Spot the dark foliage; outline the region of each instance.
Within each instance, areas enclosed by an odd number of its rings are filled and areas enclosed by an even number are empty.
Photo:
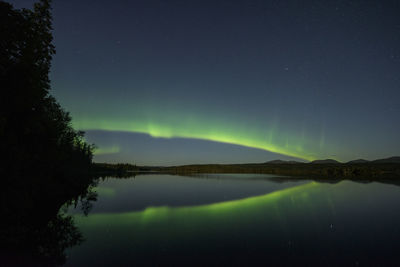
[[[135,165],[123,163],[114,164],[106,163],[95,163],[94,166],[95,171],[98,172],[111,172],[115,173],[122,172],[132,172],[140,170],[138,169],[140,168]]]
[[[68,177],[74,172],[89,168],[91,163],[93,146],[84,142],[82,132],[76,131],[71,127],[71,117],[57,102],[49,93],[50,88],[49,73],[52,56],[56,52],[52,42],[50,5],[48,0],[43,0],[34,5],[34,10],[14,10],[11,5],[0,1],[0,42],[1,47],[0,68],[0,81],[2,92],[0,107],[0,123],[1,151],[7,156],[0,167],[3,179],[13,179],[34,171],[47,176],[57,173],[57,178]]]
[[[0,86],[1,90],[0,105],[0,150],[3,155],[0,166],[0,211],[2,215],[0,231],[0,257],[6,259],[0,263],[34,265],[35,259],[42,265],[61,265],[65,260],[64,250],[81,242],[82,237],[70,216],[60,216],[59,209],[66,203],[72,203],[84,198],[85,214],[89,211],[92,201],[96,200],[96,196],[90,190],[95,181],[91,174],[93,147],[84,141],[82,132],[74,130],[71,125],[71,117],[50,94],[49,72],[55,48],[52,42],[52,22],[50,0],[40,0],[32,10],[25,9],[17,10],[7,3],[0,0]]]

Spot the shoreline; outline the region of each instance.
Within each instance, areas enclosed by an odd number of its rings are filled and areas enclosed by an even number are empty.
[[[100,169],[96,168],[96,163],[94,170],[96,174],[122,174],[126,176],[130,174],[170,174],[185,175],[207,173],[232,173],[262,174],[283,175],[281,176],[293,177],[293,179],[321,179],[325,180],[334,179],[368,180],[372,181],[387,180],[400,180],[400,164],[396,163],[373,163],[351,164],[311,164],[307,163],[285,164],[267,164],[269,163],[253,164],[198,164],[166,167],[154,166],[139,166],[131,165],[131,167],[123,166],[126,168],[117,168],[123,165],[107,164],[102,164]]]

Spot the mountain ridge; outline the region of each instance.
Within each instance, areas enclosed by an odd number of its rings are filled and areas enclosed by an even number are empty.
[[[307,163],[310,164],[369,164],[367,163],[372,164],[370,163],[377,164],[395,164],[399,163],[400,165],[400,156],[394,156],[386,158],[372,160],[368,160],[360,158],[358,159],[352,160],[345,162],[340,162],[336,160],[332,159],[317,159]],[[275,160],[271,160],[264,163],[265,164],[304,164],[304,162],[297,161],[291,160],[285,160],[277,159]]]

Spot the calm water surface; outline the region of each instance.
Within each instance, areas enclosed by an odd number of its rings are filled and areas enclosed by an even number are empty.
[[[400,265],[400,186],[378,183],[365,184],[348,181],[333,183],[320,183],[312,181],[297,181],[289,182],[269,175],[241,174],[212,174],[192,177],[164,175],[141,175],[127,179],[109,178],[101,182],[96,189],[99,196],[88,217],[81,213],[79,208],[69,210],[86,241],[69,250],[67,266],[77,266],[188,265],[268,265],[365,266]]]

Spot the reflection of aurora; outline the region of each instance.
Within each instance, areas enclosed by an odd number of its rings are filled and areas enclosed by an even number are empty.
[[[264,250],[258,255],[264,255],[267,248],[273,249],[283,240],[290,238],[290,222],[295,221],[301,224],[301,218],[312,218],[315,210],[311,205],[310,197],[314,194],[318,194],[321,185],[314,182],[277,191],[264,195],[206,205],[174,207],[149,207],[142,211],[118,213],[92,213],[86,217],[82,215],[74,215],[74,219],[84,236],[85,241],[81,246],[74,248],[70,251],[67,265],[71,266],[82,265],[153,265],[152,260],[156,263],[163,262],[163,257],[171,257],[175,260],[184,258],[188,261],[198,258],[206,260],[216,253],[226,253],[226,255],[240,255],[245,251],[251,251]],[[96,252],[96,257],[89,256]]]
[[[398,244],[397,226],[400,219],[395,205],[400,199],[398,187],[376,183],[366,185],[348,181],[343,181],[336,184],[329,184],[312,182],[258,196],[206,205],[173,207],[150,207],[140,211],[117,213],[93,213],[88,216],[74,215],[75,221],[86,239],[83,245],[72,249],[69,259],[70,266],[83,265],[112,265],[135,264],[154,265],[161,262],[181,259],[186,262],[198,260],[204,265],[211,260],[218,263],[239,261],[241,265],[248,265],[249,261],[260,262],[260,260],[276,265],[286,259],[289,267],[305,261],[316,260],[318,266],[326,265],[327,259],[338,260],[337,255],[345,257],[347,263],[363,257],[367,251],[371,256],[379,249],[383,260],[386,254],[390,257],[395,256],[393,248]],[[91,257],[95,251],[97,256]]]
[[[315,182],[311,182],[306,184],[277,191],[260,196],[251,197],[243,199],[197,206],[177,207],[169,207],[165,206],[157,207],[149,207],[142,211],[129,212],[123,213],[104,213],[92,214],[88,217],[83,218],[78,215],[76,219],[81,223],[89,225],[103,224],[107,225],[112,224],[138,226],[145,227],[154,224],[170,223],[173,222],[178,224],[185,223],[190,223],[198,224],[211,221],[223,221],[226,219],[238,221],[242,221],[257,215],[262,214],[269,213],[271,219],[281,218],[280,208],[296,206],[308,206],[312,204],[309,202],[310,194],[314,194],[319,192],[322,185]]]
[[[99,194],[100,197],[111,197],[115,196],[116,193],[114,188],[101,186],[102,187],[97,187],[93,190],[98,194]]]
[[[86,217],[82,215],[74,215],[75,221],[82,232],[86,240],[83,245],[71,251],[69,264],[73,266],[96,251],[96,262],[100,265],[116,265],[111,259],[121,259],[121,264],[125,264],[127,258],[120,255],[129,255],[130,264],[146,262],[157,259],[161,260],[166,254],[178,258],[182,256],[191,259],[200,253],[205,257],[209,257],[222,249],[229,255],[239,255],[244,251],[258,251],[259,255],[264,255],[266,249],[274,249],[282,243],[298,234],[302,235],[304,230],[314,232],[317,228],[316,223],[328,226],[331,218],[332,210],[326,200],[330,196],[325,189],[329,186],[313,182],[277,191],[264,195],[206,205],[174,207],[161,206],[157,207],[149,207],[142,211],[138,211],[119,213],[93,213]],[[315,203],[316,199],[327,208],[322,211],[323,215],[317,221]],[[92,264],[93,256],[86,263]]]
[[[327,150],[324,142],[314,138],[307,138],[303,129],[302,131],[278,128],[277,124],[272,122],[259,125],[241,124],[234,123],[230,120],[207,118],[180,115],[150,120],[133,119],[96,119],[78,120],[74,121],[74,127],[81,130],[123,131],[128,132],[148,134],[153,137],[170,138],[187,138],[205,140],[238,145],[247,147],[260,149],[285,155],[310,160],[324,156],[321,151]]]

